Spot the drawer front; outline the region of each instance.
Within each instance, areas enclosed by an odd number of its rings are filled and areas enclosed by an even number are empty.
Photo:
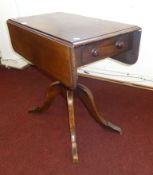
[[[86,64],[99,60],[103,58],[115,56],[128,50],[129,48],[130,50],[130,39],[129,34],[123,34],[125,35],[121,35],[100,41],[83,46],[81,50],[81,58],[83,66],[85,64]]]

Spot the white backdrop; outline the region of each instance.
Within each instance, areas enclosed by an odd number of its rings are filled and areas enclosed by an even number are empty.
[[[153,37],[153,28],[151,16],[153,16],[152,4],[151,0],[119,0],[113,1],[115,0],[97,0],[91,1],[83,0],[85,1],[79,0],[75,1],[71,0],[63,0],[65,1],[59,0],[0,0],[0,26],[3,26],[0,29],[0,49],[2,53],[3,59],[16,59],[20,58],[13,52],[9,42],[8,36],[5,24],[5,20],[8,18],[18,16],[25,16],[51,12],[60,11],[66,12],[88,16],[105,19],[117,21],[132,24],[138,25],[138,26],[142,27],[142,34],[140,51],[140,55],[137,63],[131,66],[126,65],[117,63],[115,61],[108,59],[101,61],[101,69],[109,69],[115,71],[124,72],[128,72],[136,74],[141,77],[145,76],[153,77],[153,71],[152,67],[153,63],[152,54],[152,44],[151,44]]]

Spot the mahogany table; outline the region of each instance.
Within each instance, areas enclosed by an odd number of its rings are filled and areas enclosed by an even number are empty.
[[[77,83],[78,77],[77,68],[86,64],[108,57],[115,59],[128,64],[133,64],[137,61],[138,57],[141,30],[138,26],[92,18],[59,12],[60,13],[55,13],[25,17],[14,19],[9,19],[7,23],[9,30],[11,40],[14,50],[50,76],[55,82],[51,84],[47,92],[46,97],[42,106],[31,109],[30,112],[42,112],[47,109],[48,109],[55,97],[60,94],[67,100],[69,115],[69,121],[71,138],[72,148],[72,157],[74,162],[78,162],[78,158],[76,137],[74,113],[74,108],[73,103],[75,95],[79,96],[94,119],[101,125],[112,129],[121,133],[121,128],[113,124],[101,117],[96,107],[92,93],[87,87],[81,84]]]

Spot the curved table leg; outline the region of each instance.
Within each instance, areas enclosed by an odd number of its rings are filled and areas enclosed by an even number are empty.
[[[53,101],[57,95],[61,94],[67,101],[68,106],[69,118],[69,122],[71,138],[72,150],[72,154],[73,162],[78,162],[77,144],[76,137],[75,125],[74,108],[74,93],[79,96],[82,101],[85,105],[88,110],[97,122],[104,126],[112,129],[121,133],[122,132],[121,128],[107,121],[103,118],[100,115],[98,111],[92,94],[90,90],[85,86],[81,84],[78,84],[76,89],[75,90],[71,90],[66,87],[64,87],[59,81],[52,83],[47,92],[46,95],[44,102],[41,107],[36,107],[28,111],[35,113],[42,112],[48,109]]]
[[[69,116],[69,120],[70,132],[71,136],[72,150],[72,154],[73,162],[78,162],[78,155],[77,150],[76,135],[75,126],[74,111],[74,100],[73,95],[74,95],[72,90],[68,90],[67,88],[66,92],[67,90],[67,100],[68,108]]]
[[[120,133],[121,135],[122,131],[121,128],[119,126],[115,125],[114,124],[110,122],[105,120],[105,119],[101,117],[98,111],[95,103],[94,98],[90,90],[85,86],[81,84],[78,84],[76,91],[78,95],[90,113],[98,123],[102,124],[104,126],[112,129]]]
[[[34,113],[39,113],[44,111],[48,109],[55,98],[55,97],[61,93],[62,84],[61,86],[60,82],[56,81],[57,82],[53,82],[47,91],[44,102],[42,105],[43,106],[37,107],[35,107],[29,110],[29,112]]]

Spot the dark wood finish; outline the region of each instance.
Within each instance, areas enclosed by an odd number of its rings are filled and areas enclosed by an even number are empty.
[[[20,25],[24,26],[28,29],[29,29],[46,34],[47,37],[51,37],[55,39],[61,43],[65,41],[68,45],[73,45],[78,46],[86,43],[87,42],[93,42],[98,40],[99,37],[100,41],[102,39],[107,38],[132,31],[138,30],[140,29],[138,26],[120,23],[118,22],[108,21],[100,19],[91,18],[83,16],[58,12],[59,13],[46,14],[27,17],[17,18],[18,19],[13,19],[13,22],[17,23]]]
[[[72,154],[72,158],[74,163],[78,162],[77,142],[76,139],[75,119],[74,114],[74,95],[75,95],[80,98],[83,103],[84,104],[91,115],[100,125],[111,129],[120,133],[121,135],[122,131],[121,128],[118,126],[108,121],[107,121],[103,118],[102,118],[97,109],[96,105],[94,101],[94,98],[90,90],[85,86],[81,84],[78,84],[75,90],[71,90],[64,86],[59,82],[54,82],[49,88],[47,92],[43,103],[42,106],[35,107],[29,110],[30,113],[39,113],[43,112],[48,109],[57,95],[61,95],[66,99],[68,106],[69,120],[70,132],[71,136]]]
[[[116,37],[114,37],[100,41],[96,42],[86,45],[81,48],[82,61],[82,65],[87,64],[93,62],[94,62],[103,58],[110,57],[117,55],[118,55],[129,50],[131,46],[130,43],[130,41],[129,34],[123,34]],[[122,43],[122,47],[121,45]]]
[[[13,48],[18,53],[24,57],[46,73],[51,77],[56,80],[49,88],[46,94],[44,102],[42,106],[34,108],[28,111],[33,113],[38,112],[42,112],[48,109],[56,96],[60,94],[66,99],[68,106],[69,120],[72,148],[72,157],[74,162],[78,162],[78,158],[76,137],[74,111],[74,94],[79,97],[95,120],[101,125],[112,129],[120,133],[122,132],[121,128],[109,122],[102,118],[95,104],[92,94],[88,88],[83,85],[77,83],[78,74],[77,73],[77,67],[108,57],[121,61],[128,64],[134,64],[138,58],[139,47],[141,32],[140,28],[136,26],[86,17],[76,15],[61,13],[53,13],[51,14],[41,15],[8,20],[7,23]]]
[[[62,87],[60,82],[56,81],[55,83],[54,81],[48,89],[46,93],[46,95],[44,99],[44,102],[41,107],[33,107],[33,108],[29,110],[29,112],[36,113],[40,113],[48,109],[57,95],[61,94],[61,89]]]
[[[69,121],[70,131],[71,137],[72,151],[72,155],[73,161],[74,163],[78,162],[77,144],[76,139],[75,123],[74,112],[74,99],[73,95],[75,93],[71,90],[63,86],[60,82],[56,81],[55,83],[54,81],[48,89],[46,93],[45,100],[44,98],[44,103],[40,106],[34,107],[28,111],[31,113],[40,113],[46,111],[50,106],[57,95],[62,95],[66,100],[68,105]]]
[[[77,146],[76,137],[75,124],[74,109],[74,92],[71,90],[66,89],[68,90],[66,90],[67,94],[67,102],[68,106],[69,118],[69,122],[70,130],[71,138],[72,150],[72,154],[73,162],[76,163],[78,162],[78,157]]]
[[[78,84],[77,89],[77,93],[80,98],[93,118],[101,125],[112,129],[115,131],[119,132],[120,134],[122,133],[122,129],[118,126],[113,124],[113,123],[107,121],[103,118],[101,116],[97,108],[95,103],[94,98],[90,90],[85,86],[81,84]]]
[[[110,57],[126,63],[131,64],[137,60],[138,56],[138,52],[140,36],[135,33],[141,33],[139,27],[132,25],[125,24],[97,19],[85,17],[77,15],[68,14],[62,13],[51,13],[53,14],[40,15],[8,20],[7,22],[11,38],[12,45],[15,51],[27,59],[54,79],[60,81],[66,86],[72,89],[76,88],[78,75],[77,74],[77,68],[84,65],[98,60],[103,58]],[[124,43],[122,47],[116,46],[120,42]]]
[[[33,32],[29,30],[28,30],[23,26],[18,26],[18,24],[11,23],[13,22],[9,20],[8,25],[9,29],[12,43],[14,50],[24,57],[53,78],[63,83],[64,85],[69,86],[72,88],[76,86],[76,78],[74,77],[77,77],[76,73],[76,69],[73,68],[74,66],[72,53],[73,55],[71,48],[68,47],[53,40],[48,39],[50,38],[45,37],[39,33]]]
[[[125,63],[129,64],[133,64],[137,61],[139,54],[139,48],[141,35],[141,31],[137,30],[139,31],[135,31],[129,34],[129,37],[130,49],[129,49],[126,51],[115,56],[112,56],[112,58]]]

